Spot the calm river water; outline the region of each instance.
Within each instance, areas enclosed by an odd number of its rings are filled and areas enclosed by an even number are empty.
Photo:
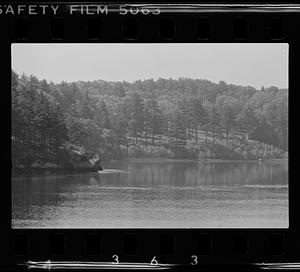
[[[12,228],[18,228],[221,228],[288,228],[288,163],[268,162],[261,164],[254,162],[205,162],[165,160],[133,160],[131,161],[117,161],[103,164],[106,170],[102,174],[95,173],[73,174],[53,174],[25,177],[12,177]]]

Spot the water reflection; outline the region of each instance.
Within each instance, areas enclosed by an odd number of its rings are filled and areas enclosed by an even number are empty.
[[[164,161],[160,162],[153,162],[150,164],[143,162],[133,162],[129,163],[125,162],[119,162],[118,165],[111,165],[116,167],[119,169],[126,169],[128,174],[126,175],[114,175],[106,178],[110,179],[109,184],[120,185],[120,179],[122,179],[123,184],[130,186],[155,186],[160,185],[182,187],[180,186],[214,185],[226,185],[257,184],[273,185],[278,184],[287,184],[287,164],[275,164],[270,163],[266,164],[248,163],[210,163],[188,162],[171,162]]]
[[[118,219],[121,227],[124,222],[135,227],[141,226],[146,227],[143,223],[146,219],[159,225],[161,221],[173,222],[173,227],[180,227],[186,214],[193,212],[200,215],[217,212],[221,217],[227,213],[227,218],[233,217],[246,209],[253,209],[245,214],[249,217],[257,218],[253,222],[262,219],[273,225],[272,216],[277,216],[286,227],[288,212],[287,203],[288,165],[284,163],[234,163],[230,162],[216,163],[203,163],[188,161],[120,161],[112,162],[106,165],[107,171],[100,174],[94,173],[67,175],[50,174],[41,176],[17,177],[12,179],[12,209],[13,227],[101,227],[105,218],[109,227],[115,227],[114,222]]]

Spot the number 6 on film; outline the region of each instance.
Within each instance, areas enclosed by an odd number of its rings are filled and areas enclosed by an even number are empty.
[[[112,257],[114,261],[113,263],[119,263],[118,255],[113,255]]]
[[[192,255],[191,257],[193,261],[192,260],[191,265],[197,265],[198,263],[197,256],[196,255]]]
[[[157,259],[156,261],[156,257],[155,255],[151,261],[152,266],[153,265],[157,265],[158,263]]]

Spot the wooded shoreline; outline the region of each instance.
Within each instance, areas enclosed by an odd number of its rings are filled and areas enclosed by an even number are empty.
[[[157,158],[150,158],[144,157],[146,158],[127,158],[119,160],[109,160],[110,162],[119,161],[143,162],[148,161],[154,161],[152,162],[158,161],[158,162],[162,161],[169,162],[167,161],[174,162],[189,162],[208,163],[227,163],[225,162],[232,163],[258,163],[259,161],[254,159],[250,160],[250,159],[241,160],[219,159],[179,159]],[[288,163],[288,159],[267,159],[262,161],[262,163]]]
[[[213,159],[229,160],[288,159],[287,90],[274,87],[257,89],[247,86],[228,84],[223,81],[215,83],[206,80],[182,78],[177,79],[139,80],[132,83],[126,82],[110,82],[99,80],[91,82],[77,82],[56,84],[38,79],[34,76],[18,75],[12,71],[12,167],[17,168],[61,168],[65,169],[74,168],[93,169],[89,162],[97,155],[101,160],[135,158],[158,158],[204,160]]]
[[[65,168],[62,167],[36,168],[31,167],[27,168],[20,168],[16,167],[12,168],[12,176],[16,176],[30,174],[50,174],[59,173],[63,174],[76,173],[80,174],[81,173],[87,173],[98,172],[97,168],[90,166],[92,167]],[[233,160],[211,159],[176,159],[154,158],[124,158],[126,159],[116,160],[115,159],[106,161],[106,163],[120,162],[124,161],[125,162],[129,161],[138,163],[149,162],[165,162],[192,163],[190,162],[199,163],[242,163],[240,164],[249,163],[254,163],[258,164],[260,162],[257,160]],[[288,164],[288,159],[270,159],[268,160],[264,160],[261,164],[277,163],[280,164],[284,163]],[[104,171],[105,169],[105,162],[104,164]]]

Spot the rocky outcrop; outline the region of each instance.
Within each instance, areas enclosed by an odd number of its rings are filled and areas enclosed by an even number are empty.
[[[32,156],[30,163],[25,163],[21,162],[13,165],[13,169],[20,170],[20,171],[25,170],[41,170],[45,169],[54,170],[84,171],[96,171],[103,170],[99,156],[88,152],[82,151],[74,146],[64,146],[59,152],[56,156],[50,157],[52,156],[43,156],[40,154],[36,154],[36,156]]]
[[[35,161],[29,166],[32,168],[36,168],[51,169],[56,169],[60,167],[56,164],[52,162],[43,162],[39,160]]]

